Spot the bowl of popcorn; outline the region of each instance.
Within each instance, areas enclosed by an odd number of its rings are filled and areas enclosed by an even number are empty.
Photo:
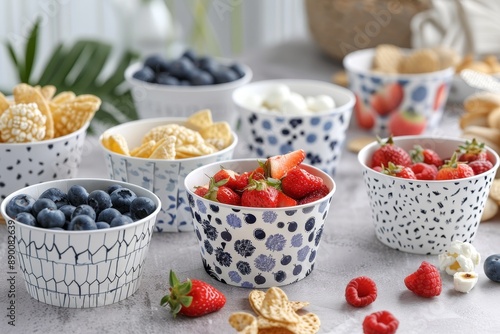
[[[57,179],[71,178],[76,176],[81,158],[87,129],[95,113],[99,109],[101,102],[98,97],[86,94],[77,96],[72,92],[61,92],[57,94],[54,86],[34,87],[24,84],[19,84],[13,88],[13,96],[8,98],[0,93],[0,202],[11,193],[26,186]]]
[[[311,274],[318,253],[318,249],[334,192],[336,188],[334,181],[328,174],[315,167],[302,163],[307,155],[302,149],[262,160],[254,159],[237,159],[205,165],[189,173],[185,180],[185,184],[203,265],[207,273],[216,279],[230,285],[249,288],[260,288],[285,285],[301,280]]]
[[[116,303],[129,297],[136,292],[140,285],[142,273],[157,215],[161,206],[159,198],[151,192],[139,186],[118,181],[101,179],[83,179],[74,178],[46,182],[19,189],[8,196],[1,204],[0,210],[11,233],[9,237],[14,237],[18,263],[28,292],[35,300],[55,306],[73,308],[86,308],[102,306]]]
[[[257,157],[262,158],[283,154],[298,149],[303,149],[307,152],[306,163],[317,167],[330,174],[334,173],[340,159],[342,150],[354,103],[354,95],[347,89],[330,83],[311,80],[269,80],[250,83],[234,91],[233,99],[239,113],[240,121],[239,135],[242,143],[242,154],[250,154]]]
[[[251,68],[237,61],[226,59],[219,59],[209,56],[196,54],[191,50],[187,50],[177,57],[169,58],[159,55],[152,55],[140,62],[135,63],[128,67],[125,73],[125,77],[130,86],[133,99],[140,118],[163,117],[187,117],[196,111],[204,108],[211,109],[215,121],[227,121],[234,128],[237,122],[237,115],[234,111],[231,96],[233,90],[250,82],[252,75]]]
[[[391,45],[381,45],[375,48],[361,50],[350,53],[344,58],[343,63],[348,75],[349,86],[356,96],[356,102],[354,110],[356,122],[359,128],[381,136],[417,135],[435,127],[442,117],[447,100],[454,73],[454,56],[446,49],[439,48],[431,49],[404,49]]]
[[[421,136],[408,136],[390,137],[367,145],[358,154],[358,159],[363,169],[363,177],[369,199],[376,237],[387,246],[401,251],[419,254],[439,254],[448,249],[453,240],[472,242],[476,236],[487,201],[489,192],[500,162],[499,157],[495,151],[474,139]]]
[[[100,140],[106,162],[108,172],[111,179],[124,181],[141,186],[155,193],[162,200],[162,207],[157,217],[156,232],[167,232],[192,231],[193,227],[190,210],[184,185],[184,179],[189,172],[201,166],[215,162],[221,162],[231,159],[239,138],[231,129],[227,122],[213,122],[210,110],[206,109],[197,112],[186,118],[163,117],[140,120],[125,123],[108,129],[101,135]]]

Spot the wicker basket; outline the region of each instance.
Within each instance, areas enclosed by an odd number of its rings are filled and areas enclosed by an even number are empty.
[[[410,23],[412,16],[431,7],[431,0],[305,0],[309,29],[312,36],[321,49],[336,60],[342,60],[345,55],[356,50],[374,47],[385,43],[403,47],[411,47],[411,36]]]

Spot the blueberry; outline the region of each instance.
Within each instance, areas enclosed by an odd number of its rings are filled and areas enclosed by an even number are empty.
[[[141,219],[142,219],[148,216],[156,210],[156,206],[154,202],[150,198],[146,197],[138,197],[134,199],[130,205],[130,212],[133,220],[135,221]]]
[[[163,72],[168,72],[170,67],[170,63],[163,57],[160,55],[151,55],[145,59],[144,64],[145,67],[149,67],[151,69],[156,73]]]
[[[500,254],[495,254],[488,256],[485,260],[483,266],[485,274],[489,279],[495,282],[500,282]]]
[[[107,208],[100,212],[97,218],[97,221],[111,223],[112,220],[116,217],[121,215],[121,214],[117,209],[113,208]]]
[[[84,204],[75,208],[75,209],[71,217],[71,220],[73,220],[76,216],[83,215],[89,216],[92,220],[95,220],[96,218],[96,212],[90,205]]]
[[[59,227],[63,227],[65,223],[65,216],[63,212],[57,209],[47,207],[41,210],[36,217],[38,223],[41,227],[48,228]]]
[[[15,220],[21,223],[31,226],[36,226],[37,224],[36,218],[30,213],[26,212],[20,212],[15,216]]]
[[[103,210],[112,206],[112,202],[110,196],[106,191],[100,190],[94,190],[89,194],[87,204],[91,206],[94,210],[96,214],[98,214]]]
[[[212,74],[214,78],[216,84],[218,84],[230,82],[234,81],[238,79],[238,75],[234,71],[229,68],[224,66],[220,66],[218,70]]]
[[[71,219],[74,211],[75,211],[76,207],[72,205],[65,205],[58,209],[61,210],[65,215],[66,220],[68,223]]]
[[[245,74],[245,72],[242,65],[238,63],[234,63],[230,65],[229,68],[235,72],[237,74],[238,78],[242,78]]]
[[[105,229],[110,228],[110,224],[106,223],[108,222],[99,221],[95,223],[97,224],[96,225],[97,229]]]
[[[197,60],[197,56],[193,49],[187,49],[182,55],[181,57],[185,57],[192,61],[194,64]]]
[[[166,85],[175,86],[179,85],[179,79],[167,73],[160,73],[156,76],[155,81],[155,82],[162,85]]]
[[[111,226],[109,227],[115,227],[129,224],[134,222],[133,219],[128,216],[124,215],[121,215],[114,218],[109,225]]]
[[[117,209],[121,213],[129,212],[130,210],[130,205],[135,198],[137,198],[137,196],[134,192],[127,188],[120,188],[116,190],[110,195],[110,196],[113,208]]]
[[[71,220],[71,221],[69,225],[72,231],[73,230],[77,231],[84,230],[96,230],[97,228],[95,221],[90,217],[86,215],[80,215],[75,217]]]
[[[51,200],[46,198],[38,198],[33,205],[31,213],[36,217],[37,217],[38,213],[45,208],[48,208],[57,209],[57,205]]]
[[[155,77],[155,73],[154,72],[151,68],[147,67],[143,67],[143,68],[137,71],[133,74],[133,78],[135,78],[135,79],[147,82],[154,82]]]
[[[181,58],[173,61],[171,65],[170,72],[170,74],[174,76],[179,79],[188,79],[193,76],[194,73],[198,70],[191,60],[185,57]]]
[[[70,204],[68,200],[67,194],[65,193],[61,190],[57,188],[49,188],[40,195],[39,198],[47,198],[52,200],[57,206],[57,208],[59,208],[64,205],[69,204]]]
[[[194,86],[206,85],[210,85],[214,83],[214,77],[209,73],[205,71],[201,70],[197,72],[197,73],[192,79],[191,77],[190,83]]]
[[[89,194],[85,188],[79,185],[74,185],[69,188],[67,195],[70,203],[70,204],[76,207],[82,204],[87,204],[87,200]]]
[[[214,58],[207,56],[198,59],[197,65],[199,69],[206,71],[212,74],[213,73],[218,69],[219,65],[219,64]]]
[[[122,188],[122,186],[118,184],[114,184],[110,186],[106,189],[107,193],[111,195],[111,193],[120,188]]]
[[[180,80],[179,82],[179,86],[191,86],[191,83],[187,80]]]
[[[6,212],[9,217],[16,217],[17,214],[21,212],[31,212],[33,205],[34,204],[36,200],[31,196],[26,194],[19,194],[12,198],[7,204],[5,208]]]

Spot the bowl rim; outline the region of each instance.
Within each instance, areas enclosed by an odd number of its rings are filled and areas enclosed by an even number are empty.
[[[322,116],[340,114],[346,111],[354,108],[355,102],[355,94],[349,89],[336,84],[325,81],[310,79],[270,79],[268,80],[264,80],[254,81],[245,85],[235,89],[232,94],[232,100],[235,105],[243,110],[250,111],[261,115],[265,115],[274,117],[278,117],[287,119],[300,117],[301,118],[312,118]],[[272,85],[274,84],[286,84],[284,85],[293,84],[301,84],[323,86],[337,91],[338,93],[343,94],[348,97],[348,102],[339,106],[335,106],[333,109],[317,112],[297,115],[299,114],[272,113],[261,109],[248,108],[247,106],[243,105],[237,101],[236,96],[237,95],[249,88],[260,85]]]
[[[326,199],[333,197],[333,196],[337,189],[337,185],[332,176],[320,169],[311,165],[303,163],[299,165],[315,172],[323,178],[327,178],[332,183],[332,187],[327,195],[322,198],[315,201],[304,204],[291,207],[264,208],[254,207],[238,206],[215,202],[219,206],[225,207],[231,209],[236,208],[240,210],[272,211],[280,210],[278,211],[299,210],[305,207],[315,206]],[[197,168],[190,172],[184,179],[184,187],[187,193],[204,201],[213,202],[213,201],[204,198],[194,193],[194,191],[188,187],[188,181],[194,176],[192,175],[202,173],[206,168],[211,168],[215,165],[226,165],[230,163],[242,163],[257,162],[262,160],[256,158],[245,158],[241,159],[234,159],[210,163]]]
[[[235,131],[231,129],[231,133],[233,137],[233,140],[231,144],[223,149],[210,154],[190,158],[180,159],[156,159],[144,158],[129,156],[117,153],[110,150],[103,145],[102,140],[104,135],[107,131],[116,130],[123,127],[133,126],[134,124],[141,123],[150,123],[154,124],[151,129],[156,125],[156,126],[168,124],[179,124],[186,121],[188,118],[180,117],[160,117],[156,118],[152,118],[140,119],[123,123],[112,127],[106,130],[98,137],[99,145],[106,153],[128,159],[147,162],[166,162],[170,163],[174,162],[191,161],[198,159],[211,157],[224,154],[229,151],[234,150],[237,145],[239,140],[238,136]]]
[[[9,224],[9,221],[13,221],[17,227],[17,225],[21,227],[47,233],[47,232],[59,234],[65,234],[80,235],[104,233],[111,231],[118,231],[135,227],[135,226],[143,224],[148,220],[157,216],[161,209],[161,201],[159,197],[149,190],[134,184],[122,181],[100,178],[73,178],[71,179],[64,179],[49,181],[32,185],[16,190],[4,199],[0,205],[0,211],[3,217],[6,218],[6,224]],[[7,215],[6,210],[7,203],[14,197],[23,193],[27,189],[32,189],[38,187],[43,184],[49,186],[50,184],[64,182],[72,184],[79,184],[87,182],[104,182],[110,185],[115,184],[119,184],[125,187],[139,188],[148,194],[148,197],[154,200],[156,205],[156,210],[148,216],[132,223],[107,229],[87,230],[85,231],[57,230],[27,225],[19,222]]]
[[[204,92],[205,93],[216,92],[233,89],[242,85],[246,84],[252,80],[253,76],[253,72],[249,66],[236,60],[224,58],[214,58],[225,64],[238,62],[243,68],[245,72],[244,76],[234,81],[218,84],[194,86],[175,86],[163,85],[155,83],[151,83],[133,78],[133,73],[144,66],[142,61],[138,61],[131,64],[126,68],[124,75],[127,82],[133,86],[139,86],[147,89],[154,90],[159,92],[184,93]]]
[[[386,73],[376,72],[371,69],[360,69],[356,67],[351,66],[352,58],[357,55],[364,54],[372,54],[372,58],[376,48],[368,48],[351,52],[345,56],[342,62],[343,67],[346,69],[347,73],[351,72],[360,75],[367,75],[379,78],[398,79],[405,79],[409,80],[414,79],[419,79],[430,78],[436,76],[445,77],[445,78],[449,77],[450,81],[455,73],[455,69],[451,66],[437,71],[411,74],[412,73]],[[415,49],[403,48],[399,48],[402,50],[407,52]]]
[[[464,180],[464,181],[482,177],[493,170],[497,170],[500,164],[500,157],[497,152],[485,144],[486,151],[495,158],[495,163],[491,169],[483,173],[465,178],[446,180],[426,180],[408,179],[384,174],[377,172],[368,166],[361,158],[366,155],[369,159],[367,152],[373,149],[378,143],[377,139],[364,146],[358,153],[357,158],[358,162],[365,170],[380,174],[383,177],[395,180],[419,183],[432,183],[430,184],[455,183]],[[455,141],[465,143],[468,139],[464,138],[448,136],[417,135],[409,135],[405,136],[398,136],[392,137],[396,145],[398,141],[430,140],[438,139],[441,141]],[[388,138],[382,138],[382,140],[386,140]]]

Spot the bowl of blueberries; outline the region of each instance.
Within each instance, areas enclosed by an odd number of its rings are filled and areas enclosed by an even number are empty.
[[[125,72],[125,79],[131,87],[131,92],[138,114],[140,118],[149,118],[162,116],[177,117],[187,117],[197,110],[206,109],[211,109],[215,121],[228,121],[231,126],[235,128],[238,118],[237,114],[234,110],[232,99],[232,94],[235,89],[242,86],[251,81],[252,77],[252,71],[248,66],[233,60],[216,58],[204,55],[197,55],[193,50],[186,50],[179,57],[171,58],[156,54],[148,56],[144,60],[130,65]]]
[[[78,308],[87,308],[112,304],[128,298],[139,288],[141,277],[158,213],[161,207],[160,199],[153,193],[139,186],[114,180],[100,179],[65,179],[36,184],[13,192],[1,203],[0,210],[9,228],[9,232],[14,238],[18,262],[25,281],[28,292],[34,299],[44,303],[61,307]]]

